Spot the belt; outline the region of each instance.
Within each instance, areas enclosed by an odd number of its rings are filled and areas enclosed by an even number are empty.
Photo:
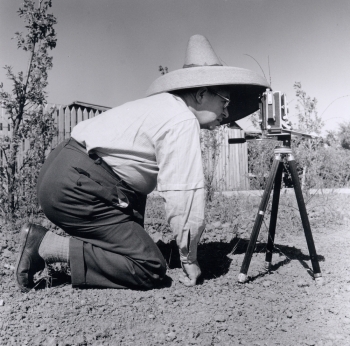
[[[81,152],[92,160],[109,174],[117,181],[115,188],[117,192],[119,202],[118,204],[121,208],[125,208],[128,206],[132,207],[135,216],[143,225],[143,215],[144,210],[140,215],[139,208],[144,209],[145,200],[145,196],[135,191],[115,173],[111,167],[100,157],[94,152],[87,153],[86,147],[72,137],[66,142],[70,147]]]
[[[126,182],[122,180],[108,164],[100,157],[94,152],[91,152],[87,153],[86,146],[76,140],[72,137],[71,137],[68,142],[70,146],[75,147],[73,148],[77,149],[86,155],[90,157],[89,158],[93,160],[95,164],[100,166],[111,175],[118,181],[118,185],[120,185],[135,192]]]

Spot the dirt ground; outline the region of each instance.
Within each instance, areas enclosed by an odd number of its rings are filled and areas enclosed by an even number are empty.
[[[301,231],[289,234],[287,229],[282,232],[280,225],[277,230],[272,270],[269,274],[263,270],[265,258],[264,251],[266,244],[263,240],[258,243],[249,268],[249,281],[244,284],[237,283],[237,279],[248,242],[249,233],[233,233],[229,225],[213,223],[203,236],[199,249],[199,261],[204,274],[198,286],[187,288],[177,281],[181,271],[174,242],[150,227],[150,233],[159,246],[169,264],[168,279],[163,288],[148,291],[72,289],[64,272],[51,269],[52,278],[51,283],[42,281],[35,290],[23,295],[19,292],[13,279],[16,256],[18,234],[12,235],[1,233],[0,244],[1,255],[0,274],[1,278],[0,301],[0,345],[7,345],[216,345],[267,345],[315,345],[319,346],[350,345],[350,241],[349,216],[343,213],[337,225],[312,229],[324,282],[321,286],[316,285],[312,275],[312,267],[304,235]],[[350,198],[340,196],[336,202],[346,211]]]

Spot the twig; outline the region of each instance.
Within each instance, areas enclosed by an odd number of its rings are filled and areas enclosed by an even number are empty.
[[[257,60],[252,56],[248,54],[243,54],[248,56],[251,57],[254,61],[255,59],[256,64],[257,63],[261,70],[265,78],[266,79],[267,79],[265,74],[261,66]]]
[[[341,96],[333,100],[326,108],[322,113],[320,116],[322,116],[331,105],[338,100],[342,98],[349,97],[350,95],[345,95]]]

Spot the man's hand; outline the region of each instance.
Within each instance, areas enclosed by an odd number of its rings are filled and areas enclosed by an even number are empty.
[[[189,287],[191,286],[195,286],[198,278],[201,274],[201,271],[199,265],[197,261],[194,262],[190,264],[186,263],[182,263],[181,265],[182,265],[183,272],[180,276],[179,281],[184,284],[184,285]]]

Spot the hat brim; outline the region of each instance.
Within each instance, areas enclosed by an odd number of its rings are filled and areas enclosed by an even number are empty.
[[[229,106],[229,117],[223,120],[222,124],[226,124],[240,119],[254,112],[259,109],[259,97],[266,89],[270,87],[266,79],[254,71],[236,67],[224,66],[202,66],[198,67],[194,67],[179,69],[163,75],[154,81],[146,92],[147,97],[164,92],[208,86],[223,85],[229,86],[230,90],[230,96],[231,102]]]
[[[222,120],[221,125],[234,122],[243,118],[253,113],[259,109],[259,104],[262,93],[266,91],[267,86],[253,85],[234,85],[230,86],[230,97],[231,101],[229,107],[228,106],[229,117]]]

